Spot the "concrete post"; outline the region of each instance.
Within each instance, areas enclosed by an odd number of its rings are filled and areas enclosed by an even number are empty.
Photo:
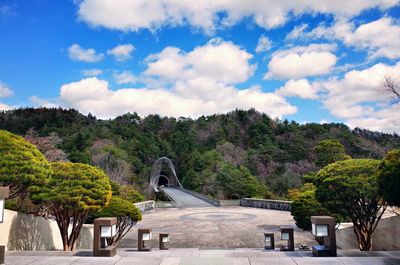
[[[107,238],[111,238],[115,236],[116,231],[117,217],[104,217],[100,218],[94,220],[94,231],[93,252],[93,256],[108,257],[112,257],[116,255],[116,251],[117,249],[115,245],[110,245],[112,246],[107,245]]]

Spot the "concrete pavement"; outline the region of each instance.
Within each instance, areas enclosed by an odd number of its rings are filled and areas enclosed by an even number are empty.
[[[213,206],[205,201],[198,198],[178,189],[173,187],[162,187],[163,191],[169,195],[176,203],[177,207],[209,207]]]
[[[122,240],[119,247],[128,248],[132,248],[137,247],[137,228],[152,228],[154,239],[149,244],[154,247],[158,247],[158,242],[156,238],[159,233],[169,233],[171,239],[170,246],[173,248],[259,248],[263,246],[264,242],[264,233],[275,233],[275,243],[277,247],[287,242],[280,241],[280,237],[279,226],[286,226],[293,227],[295,232],[295,245],[304,244],[312,245],[316,243],[312,234],[297,227],[293,218],[289,211],[284,211],[234,206],[230,207],[215,207],[181,208],[158,209],[143,214],[143,220],[136,225]]]
[[[251,265],[267,265],[271,264],[288,265],[311,265],[315,264],[346,265],[396,265],[400,264],[400,252],[361,252],[357,250],[353,250],[339,251],[338,257],[318,258],[312,257],[310,251],[283,252],[275,251],[264,251],[261,249],[243,249],[221,250],[181,249],[173,249],[165,251],[155,250],[151,252],[138,252],[134,249],[119,249],[117,256],[111,258],[91,257],[91,251],[65,253],[57,251],[49,252],[42,252],[38,251],[34,252],[7,252],[6,261],[6,265],[126,265],[130,264],[151,265]]]

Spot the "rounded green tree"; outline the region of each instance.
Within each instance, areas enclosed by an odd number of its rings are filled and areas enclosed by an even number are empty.
[[[0,186],[10,186],[10,198],[14,198],[21,194],[28,192],[37,190],[46,183],[51,173],[51,168],[49,163],[44,156],[35,146],[31,144],[21,137],[4,130],[0,130]]]
[[[115,237],[109,240],[108,245],[117,245],[120,241],[133,227],[138,221],[142,220],[142,216],[140,211],[134,206],[132,202],[129,201],[116,196],[113,196],[108,206],[105,207],[91,216],[94,219],[92,221],[97,218],[104,217],[117,217],[117,233]]]
[[[291,213],[295,221],[297,226],[305,230],[311,230],[311,216],[325,215],[328,214],[326,208],[322,207],[321,203],[316,200],[315,195],[315,188],[314,184],[306,183],[299,191],[299,193],[292,202],[291,207]]]
[[[316,165],[319,167],[323,167],[329,164],[339,161],[343,160],[350,159],[350,156],[346,155],[344,146],[337,140],[333,139],[334,140],[325,140],[321,141],[315,146],[315,150],[317,155]]]
[[[62,239],[65,251],[74,250],[75,244],[77,240],[84,222],[90,213],[97,211],[108,205],[112,195],[111,187],[109,179],[105,173],[97,168],[89,165],[77,163],[65,162],[56,162],[52,164],[53,173],[48,183],[32,196],[33,199],[47,210],[47,214],[55,219],[58,225]]]
[[[393,150],[388,153],[385,158],[381,163],[379,167],[379,176],[378,180],[379,188],[380,193],[387,202],[391,205],[400,207],[400,151],[399,149]]]
[[[379,194],[377,185],[378,167],[381,161],[370,159],[350,159],[330,164],[319,171],[317,175],[316,187],[317,185],[316,196],[317,200],[330,212],[348,218],[352,221],[354,227],[354,231],[358,240],[360,250],[372,250],[372,235],[376,228],[387,206],[386,202],[382,202],[382,198]]]

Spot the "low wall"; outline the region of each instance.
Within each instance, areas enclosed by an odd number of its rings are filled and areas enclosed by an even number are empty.
[[[236,200],[219,200],[220,204],[220,206],[240,206],[240,201],[242,200],[238,199]]]
[[[220,206],[220,201],[209,197],[205,195],[180,187],[179,189],[198,198],[203,200],[215,206]]]
[[[373,240],[372,238],[373,246],[373,250],[386,250],[391,251],[400,250],[400,216],[394,216],[381,219],[373,235]],[[341,226],[336,231],[337,244],[339,248],[346,249],[353,248],[359,248],[356,237],[353,230],[353,226],[351,223],[341,224]]]
[[[155,209],[155,202],[154,200],[151,200],[142,202],[136,203],[133,204],[142,212],[142,213],[148,211]]]
[[[291,211],[291,201],[274,200],[262,199],[244,198],[240,200],[240,205],[244,207],[251,207],[258,208],[271,209],[287,211]]]
[[[0,224],[0,245],[5,245],[6,250],[62,250],[63,246],[59,230],[55,221],[41,217],[15,212],[16,211],[5,210],[5,222]],[[91,249],[93,242],[93,225],[84,225],[81,231],[80,237],[78,238],[77,245],[77,249]]]

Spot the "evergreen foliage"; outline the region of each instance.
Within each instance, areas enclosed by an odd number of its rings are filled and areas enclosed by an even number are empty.
[[[331,139],[329,140],[324,140],[320,142],[316,145],[315,149],[317,156],[316,165],[319,167],[324,167],[328,165],[329,164],[339,161],[348,159],[352,158],[347,155],[346,155],[344,146],[337,140],[333,140]]]
[[[379,167],[379,179],[378,177],[379,191],[380,193],[387,202],[391,205],[395,206],[400,207],[400,150],[396,149],[389,152],[385,158],[381,163]]]
[[[354,231],[358,240],[360,250],[371,250],[372,246],[372,236],[385,210],[387,205],[379,194],[378,189],[378,167],[381,161],[370,159],[350,159],[329,164],[318,172],[316,186],[316,199],[330,212],[350,219],[354,226]]]
[[[112,192],[110,183],[106,174],[102,171],[92,166],[78,163],[64,162],[52,162],[53,173],[47,184],[36,190],[32,195],[33,200],[45,208],[45,214],[54,218],[58,225],[63,243],[64,251],[70,251],[74,250],[76,241],[78,237],[83,224],[90,213],[100,210],[102,207],[107,206],[111,198]]]
[[[293,200],[291,206],[291,213],[295,220],[298,227],[307,230],[311,230],[311,216],[315,216],[328,215],[328,211],[321,205],[321,203],[316,200],[315,195],[316,189],[314,185],[307,182],[299,191],[297,195]]]
[[[0,186],[10,186],[10,199],[15,198],[19,195],[25,196],[27,192],[39,190],[42,185],[46,183],[51,173],[51,169],[50,165],[44,156],[36,147],[25,140],[21,137],[4,130],[0,130]]]
[[[178,176],[185,187],[213,196],[224,197],[215,188],[217,171],[226,163],[238,167],[246,167],[263,185],[267,185],[276,196],[285,196],[288,189],[299,187],[302,183],[304,174],[317,170],[315,145],[323,140],[336,139],[345,146],[348,155],[355,158],[369,158],[382,159],[388,149],[400,148],[400,139],[398,135],[385,134],[358,129],[352,130],[342,124],[321,124],[313,123],[301,125],[295,122],[275,120],[254,110],[236,110],[226,114],[218,114],[200,117],[195,120],[188,118],[171,118],[152,115],[142,118],[135,113],[129,113],[110,120],[99,120],[92,116],[85,116],[74,110],[52,109],[41,108],[37,109],[29,108],[0,112],[0,128],[25,136],[32,127],[40,137],[46,137],[54,133],[62,140],[55,146],[65,152],[69,160],[73,162],[89,163],[100,166],[117,181],[121,184],[132,184],[141,190],[145,190],[154,160],[167,155],[174,163]]]
[[[108,241],[108,245],[117,245],[120,241],[134,226],[137,222],[142,220],[142,216],[140,211],[134,206],[132,202],[129,201],[116,196],[113,196],[108,206],[104,207],[100,211],[96,212],[91,215],[91,220],[88,221],[93,222],[94,218],[95,219],[102,217],[117,217],[117,233],[115,237]]]

